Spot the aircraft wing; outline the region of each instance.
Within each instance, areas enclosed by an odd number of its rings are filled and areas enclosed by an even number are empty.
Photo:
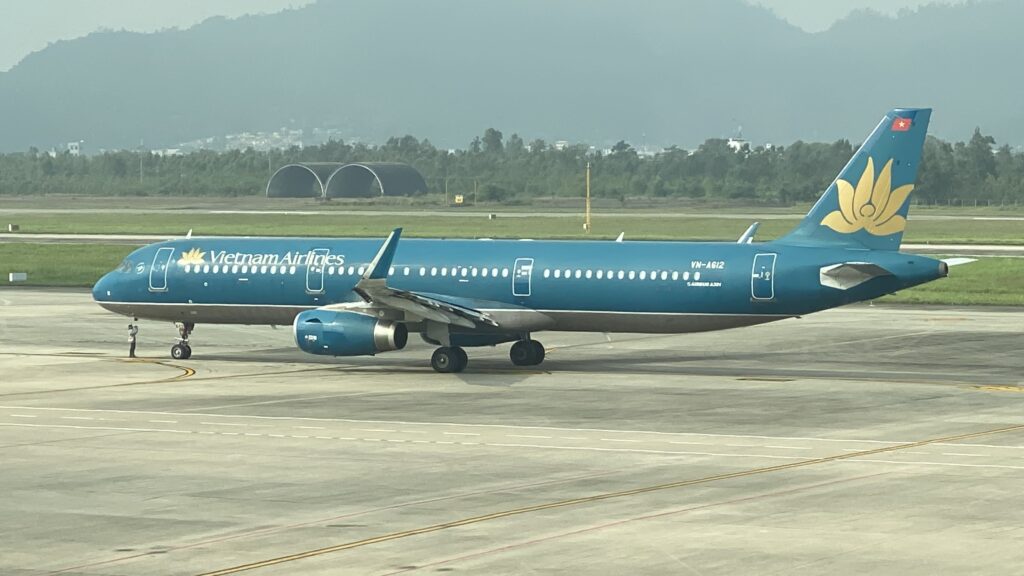
[[[353,290],[363,299],[365,304],[378,308],[398,310],[413,316],[445,324],[452,324],[468,328],[474,328],[481,324],[495,327],[499,324],[487,314],[474,309],[442,300],[433,295],[428,296],[411,291],[397,289],[387,286],[387,278],[402,230],[398,228],[390,234]]]

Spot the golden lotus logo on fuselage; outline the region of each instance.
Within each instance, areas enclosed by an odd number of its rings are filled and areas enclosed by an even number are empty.
[[[205,252],[203,252],[198,248],[191,248],[193,249],[183,252],[177,263],[182,266],[188,265],[205,264]]]
[[[855,188],[851,183],[841,179],[835,181],[838,188],[839,209],[828,214],[821,222],[821,226],[826,226],[837,232],[846,234],[864,230],[875,236],[884,236],[901,232],[905,229],[907,219],[897,214],[914,188],[913,184],[904,185],[892,190],[891,174],[893,159],[889,159],[875,180],[874,161],[869,157],[864,171]]]

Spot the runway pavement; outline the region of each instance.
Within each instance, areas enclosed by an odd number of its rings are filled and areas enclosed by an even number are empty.
[[[93,208],[84,207],[66,208],[38,207],[18,208],[7,206],[0,210],[0,215],[41,214],[123,214],[127,215],[180,214],[223,214],[302,215],[330,215],[355,214],[369,216],[433,216],[475,218],[486,218],[488,214],[495,213],[502,218],[560,218],[569,217],[580,213],[562,206],[554,206],[541,210],[518,210],[497,206],[410,209],[399,207],[390,208],[324,207],[313,210],[243,208],[211,207],[182,207],[176,203],[173,207],[155,207],[135,208],[115,207]],[[627,218],[698,218],[754,220],[783,220],[804,218],[805,212],[729,212],[681,211],[668,207],[627,210],[602,209],[601,215],[606,217]],[[1009,215],[939,214],[924,212],[911,215],[910,220],[927,220],[1024,221],[1024,216]]]
[[[1011,573],[1024,564],[1024,313],[1018,310],[861,306],[736,331],[674,336],[541,333],[550,355],[540,369],[512,368],[505,347],[470,350],[470,367],[461,375],[436,375],[427,365],[431,347],[421,344],[375,358],[321,359],[295,350],[288,328],[198,326],[189,362],[166,357],[175,330],[169,325],[142,322],[139,360],[126,360],[126,321],[93,305],[86,292],[0,288],[0,574],[148,575],[153,574],[534,574],[862,574]]]
[[[104,234],[40,234],[0,233],[0,243],[19,243],[60,244],[64,243],[81,244],[114,244],[141,245],[179,238],[166,235]],[[1024,246],[1018,245],[947,244],[903,244],[901,250],[910,253],[967,256],[986,256],[1019,257],[1024,256]]]

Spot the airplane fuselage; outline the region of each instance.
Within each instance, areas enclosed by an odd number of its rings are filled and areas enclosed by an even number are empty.
[[[388,284],[395,288],[433,296],[490,314],[499,326],[491,331],[522,333],[543,330],[670,333],[705,331],[764,323],[876,297],[944,275],[940,261],[901,253],[763,243],[759,244],[663,242],[459,240],[405,239],[400,243],[389,271]],[[177,322],[288,325],[301,311],[362,299],[353,289],[380,246],[378,239],[251,238],[216,237],[175,240],[149,245],[131,254],[121,268],[105,276],[94,288],[94,297],[102,307],[128,316]],[[821,268],[853,260],[879,264],[896,275],[875,278],[848,290],[822,285]]]

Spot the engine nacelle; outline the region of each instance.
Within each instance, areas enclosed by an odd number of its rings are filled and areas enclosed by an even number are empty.
[[[293,326],[296,342],[299,348],[306,352],[319,355],[348,356],[370,355],[404,348],[408,339],[408,331],[404,324],[379,319],[373,316],[356,312],[320,310],[307,310],[296,316]]]

